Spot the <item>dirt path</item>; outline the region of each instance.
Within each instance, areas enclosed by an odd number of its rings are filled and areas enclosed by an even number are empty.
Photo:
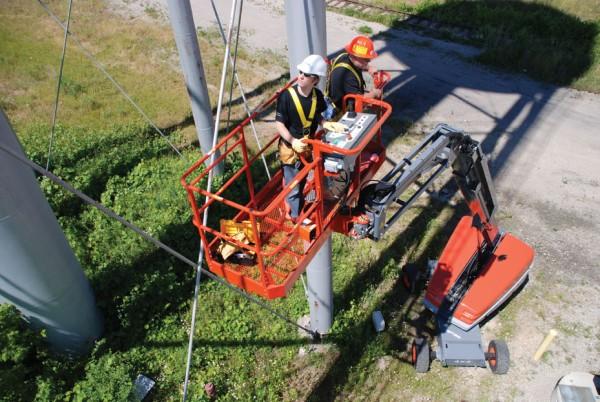
[[[477,49],[420,36],[411,32],[391,30],[381,25],[327,13],[328,50],[335,53],[356,33],[359,26],[368,26],[373,30],[379,57],[374,64],[392,72],[393,78],[387,89],[387,100],[394,105],[394,119],[413,122],[413,130],[427,130],[442,121],[471,133],[490,155],[501,211],[498,216],[501,225],[533,245],[537,254],[528,286],[511,304],[511,370],[507,376],[493,376],[486,370],[461,369],[457,371],[463,380],[453,386],[464,395],[464,400],[547,400],[556,381],[569,371],[597,371],[600,354],[600,310],[598,301],[600,270],[600,96],[542,84],[521,76],[505,74],[468,62]],[[246,45],[270,49],[285,56],[286,38],[282,0],[247,0],[244,4],[242,37]],[[193,2],[195,20],[198,26],[207,27],[216,26],[209,2]],[[550,328],[556,328],[560,334],[540,363],[532,362],[532,355]],[[127,1],[121,4],[142,17],[149,6],[166,13],[165,0]],[[503,330],[495,318],[483,330],[486,339]],[[222,22],[228,20],[230,1],[217,1]],[[389,151],[394,155],[394,142],[392,138]],[[394,401],[394,394],[385,397]]]

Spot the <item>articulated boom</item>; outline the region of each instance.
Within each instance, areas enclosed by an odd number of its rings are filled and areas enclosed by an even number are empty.
[[[479,144],[467,135],[446,125],[438,125],[430,134],[411,154],[384,176],[382,181],[374,185],[374,190],[364,189],[364,209],[369,223],[358,229],[363,235],[378,239],[434,180],[447,168],[452,167],[454,177],[472,213],[460,219],[435,265],[429,274],[424,300],[425,306],[435,314],[438,331],[436,352],[431,353],[426,339],[416,339],[412,347],[412,359],[418,372],[428,371],[430,358],[434,357],[440,360],[444,366],[474,366],[485,367],[487,361],[493,373],[504,374],[508,369],[508,349],[505,342],[500,340],[491,340],[486,353],[478,326],[505,302],[525,283],[535,253],[531,247],[510,233],[500,231],[493,221],[493,216],[496,206],[493,187],[486,157],[483,153]],[[419,270],[413,266],[404,269],[403,280],[411,289],[419,276]],[[401,198],[412,184],[418,184],[418,190],[404,202]],[[401,207],[387,218],[388,208],[395,203]]]
[[[487,160],[478,143],[462,132],[444,124],[440,124],[397,165],[380,180],[365,187],[362,191],[359,207],[365,214],[362,222],[354,224],[353,236],[357,238],[369,237],[378,241],[383,235],[432,183],[448,168],[452,168],[455,179],[473,214],[477,214],[485,225],[492,226],[492,216],[496,205],[491,178],[487,164]],[[387,213],[391,206],[399,206],[392,214]],[[406,195],[416,184],[417,190]]]

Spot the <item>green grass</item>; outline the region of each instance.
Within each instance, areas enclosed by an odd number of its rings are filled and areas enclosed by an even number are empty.
[[[482,52],[477,60],[482,63],[512,71],[522,73],[543,81],[598,93],[600,89],[600,4],[592,2],[580,2],[573,0],[519,1],[489,2],[482,1],[430,0],[406,3],[387,0],[366,0],[365,2],[415,14],[443,23],[467,27],[474,34],[470,42],[482,48]],[[347,11],[346,13],[385,24],[389,26],[402,28],[407,26],[391,15],[368,14],[363,12]],[[443,33],[442,37],[451,37],[450,33]]]
[[[117,81],[158,127],[167,130],[174,126],[190,126],[190,106],[171,30],[166,26],[116,18],[107,10],[104,2],[97,0],[73,4],[71,31]],[[63,41],[63,31],[36,2],[1,2],[0,7],[0,93],[0,105],[7,114],[17,132],[30,125],[51,122]],[[83,53],[73,40],[68,40],[58,112],[58,122],[64,125],[91,128],[107,128],[143,118],[139,113]],[[268,66],[271,74],[283,74],[286,69],[282,67],[281,58],[265,52],[240,52],[238,59],[238,72],[244,85],[249,88],[262,84],[266,75],[256,74],[256,70]],[[215,33],[199,38],[207,82],[218,82],[221,72],[223,51],[221,37]],[[49,1],[49,8],[64,19],[64,3],[57,0]],[[209,86],[209,94],[214,107],[217,97],[217,86]],[[233,118],[240,118],[242,108],[238,105],[233,111]],[[259,60],[271,60],[257,66]],[[240,95],[235,88],[234,99]],[[191,138],[196,138],[192,128]]]
[[[76,400],[105,400],[127,396],[133,378],[140,372],[159,380],[154,394],[157,400],[179,400],[184,367],[194,270],[162,252],[114,220],[109,220],[96,210],[72,200],[59,189],[43,180],[42,185],[59,215],[59,220],[91,283],[104,319],[105,334],[90,356],[76,362],[43,355],[39,360],[29,359],[27,373],[36,385],[16,399],[31,399],[35,394],[39,400],[63,399],[69,395]],[[60,131],[70,142],[68,147],[58,147],[54,160],[55,172],[97,197],[110,208],[193,260],[198,246],[197,234],[190,221],[190,211],[177,177],[189,166],[186,161],[165,151],[161,140],[149,137],[147,128],[139,126],[125,130],[120,128],[112,132],[73,129]],[[273,319],[268,313],[210,280],[202,285],[202,306],[198,318],[191,393],[192,400],[203,400],[202,383],[213,381],[220,393],[230,399],[278,400],[285,387],[285,370],[294,357],[296,348],[303,344],[293,328]],[[304,313],[307,307],[300,291],[279,305],[291,316]],[[44,153],[45,141],[36,141],[35,132],[23,137],[25,148],[33,159]],[[192,157],[196,150],[186,148],[185,153]],[[253,366],[247,362],[262,355]],[[105,147],[107,142],[113,145],[109,152]]]
[[[123,24],[109,18],[99,2],[74,4],[71,30],[95,56],[99,61],[151,118],[161,126],[167,127],[184,119],[188,113],[187,99],[181,78],[165,63],[158,60],[157,48],[171,50],[170,37],[157,30],[148,29],[136,23]],[[0,27],[0,74],[3,78],[2,106],[18,130],[28,124],[50,122],[52,113],[62,46],[62,31],[34,1],[20,5],[5,3],[0,6],[3,18]],[[139,114],[82,52],[73,40],[68,42],[63,75],[63,82],[57,120],[65,124],[93,128],[128,122],[134,117],[139,119]],[[63,2],[54,1],[49,4],[54,11],[62,9]],[[94,23],[94,15],[98,18],[102,25]]]
[[[154,19],[159,19],[161,15],[160,16],[160,11],[158,10],[154,7],[150,6],[146,6],[144,10],[145,13],[150,17]]]
[[[191,161],[200,157],[183,133],[190,124],[188,100],[169,28],[125,20],[108,13],[101,1],[74,3],[71,29],[162,129],[177,125],[181,130],[166,130],[171,140],[181,146],[187,158],[180,159],[81,53],[71,40],[68,46],[51,168],[54,172],[194,260],[198,251],[197,233],[190,221],[190,211],[178,179]],[[105,321],[105,337],[98,342],[91,355],[75,361],[49,355],[41,346],[30,344],[24,370],[19,357],[10,360],[18,371],[0,370],[1,384],[22,381],[24,387],[1,387],[0,400],[17,400],[123,400],[130,392],[132,380],[142,372],[158,380],[154,400],[180,400],[183,380],[194,271],[86,205],[44,178],[40,183],[92,285]],[[286,386],[284,375],[298,345],[303,344],[292,328],[273,321],[271,316],[210,281],[201,288],[205,303],[199,315],[190,398],[203,401],[203,383],[212,380],[225,398],[278,400]],[[62,45],[62,33],[35,2],[0,4],[0,48],[1,102],[31,159],[45,165],[58,64]],[[286,71],[278,60],[265,52],[241,53],[238,62],[240,78],[248,90],[254,90],[250,98],[268,95],[281,81],[265,82],[265,77]],[[200,40],[208,81],[218,82],[223,51],[219,36]],[[289,314],[307,310],[298,292],[299,302],[286,304]],[[53,0],[49,7],[60,11],[65,4]],[[14,342],[1,343],[2,351],[14,349]],[[262,354],[257,365],[248,365],[248,361]],[[232,118],[240,117],[238,105]],[[217,98],[214,87],[210,89],[213,99]],[[0,332],[9,324],[2,322]],[[22,376],[11,380],[7,375]]]
[[[380,387],[373,364],[382,356],[392,356],[398,376],[386,375],[387,392],[423,395],[436,400],[453,393],[442,379],[452,375],[437,368],[428,377],[416,377],[407,361],[406,348],[417,326],[428,332],[433,330],[420,302],[405,307],[409,297],[398,280],[403,264],[408,260],[423,263],[429,256],[438,254],[448,233],[444,223],[456,219],[455,210],[422,202],[402,218],[397,226],[404,231],[402,237],[391,234],[380,242],[356,241],[336,235],[333,242],[334,256],[335,325],[327,339],[337,347],[324,355],[311,355],[305,371],[320,373],[324,387],[313,380],[290,386],[298,348],[308,343],[299,337],[295,329],[212,281],[203,281],[197,323],[190,393],[191,400],[206,400],[202,389],[204,382],[214,382],[221,400],[256,400],[275,401],[309,393],[312,399],[328,398],[340,393],[350,393],[361,397]],[[95,347],[91,355],[75,362],[38,353],[39,358],[29,360],[27,374],[33,381],[19,399],[53,400],[57,399],[92,400],[125,399],[136,374],[144,373],[157,380],[153,400],[180,400],[194,275],[192,269],[159,250],[119,224],[67,195],[60,189],[43,180],[42,185],[92,285],[105,321],[105,336]],[[107,206],[190,258],[195,258],[198,245],[197,234],[190,221],[190,212],[177,179],[188,163],[169,152],[161,138],[153,138],[149,128],[141,124],[107,130],[58,127],[62,143],[53,156],[54,171],[102,201]],[[286,299],[273,302],[273,306],[293,318],[309,313],[301,284],[297,285]],[[21,134],[25,148],[32,159],[39,159],[45,156],[44,126],[34,126]],[[377,336],[372,330],[370,316],[373,309],[382,309],[388,323],[388,332]],[[197,151],[187,148],[182,151],[191,157]],[[175,142],[181,134],[176,132],[171,136]]]
[[[369,35],[373,33],[373,31],[370,27],[366,25],[361,25],[363,26],[358,27],[358,32],[365,35]]]
[[[97,344],[91,357],[72,363],[55,357],[31,362],[37,387],[22,396],[25,400],[36,394],[41,401],[71,396],[76,400],[101,400],[111,395],[127,395],[130,382],[137,373],[145,373],[159,380],[155,392],[156,401],[180,399],[180,385],[183,375],[193,270],[161,252],[116,222],[108,219],[90,207],[79,205],[66,207],[60,190],[46,183],[43,187],[60,213],[60,221],[93,287],[105,320],[105,338]],[[55,170],[65,178],[99,197],[104,204],[193,259],[197,248],[196,234],[190,222],[190,214],[176,177],[187,167],[186,162],[165,152],[160,139],[150,139],[144,126],[107,132],[60,128],[61,138],[69,138],[69,145],[58,148],[55,157]],[[279,400],[288,387],[287,371],[299,347],[305,344],[292,328],[213,282],[205,282],[202,287],[201,311],[198,317],[191,394],[193,400],[202,400],[202,383],[212,381],[224,400],[237,399]],[[335,235],[335,278],[337,318],[331,340],[343,348],[361,346],[362,353],[358,369],[379,355],[394,353],[396,344],[374,339],[370,327],[370,313],[395,284],[399,268],[394,259],[378,259],[379,244],[354,241]],[[308,312],[301,287],[297,286],[288,298],[273,304],[292,318]],[[33,160],[44,154],[45,143],[33,132],[23,137],[25,147]],[[394,248],[412,249],[412,237],[393,242]],[[351,381],[361,373],[352,367],[349,372]],[[120,157],[103,157],[108,151],[106,144],[112,144],[111,153]],[[313,366],[321,367],[321,359],[315,357]],[[405,224],[415,220],[412,215]]]

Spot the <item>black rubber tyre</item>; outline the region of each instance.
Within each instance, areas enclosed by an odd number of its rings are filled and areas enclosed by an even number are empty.
[[[502,340],[492,340],[488,346],[488,356],[489,354],[488,363],[491,371],[495,374],[506,374],[509,368],[510,360],[509,350],[507,344]]]
[[[413,341],[411,349],[412,362],[416,372],[421,373],[425,373],[429,370],[430,364],[430,359],[431,355],[429,345],[426,339],[422,338],[418,338]]]
[[[402,271],[402,282],[404,286],[409,293],[414,293],[416,289],[419,273],[418,266],[415,264],[406,264]]]

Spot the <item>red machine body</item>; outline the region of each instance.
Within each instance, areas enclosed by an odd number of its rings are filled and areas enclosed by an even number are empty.
[[[451,322],[461,328],[467,330],[476,325],[498,307],[513,294],[525,280],[534,256],[533,248],[509,233],[498,234],[492,250],[484,256],[481,250],[484,245],[485,237],[480,228],[473,224],[473,216],[464,216],[459,222],[444,249],[438,261],[427,288],[424,303],[435,314],[461,277],[472,264],[478,265],[478,272],[452,313]]]

